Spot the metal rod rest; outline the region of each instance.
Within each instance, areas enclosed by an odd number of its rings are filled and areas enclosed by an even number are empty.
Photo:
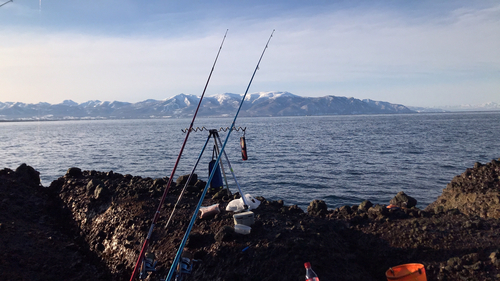
[[[189,128],[182,129],[180,130],[184,133],[187,133],[188,131],[192,132],[196,132],[201,131],[199,132],[215,130],[217,129],[207,129],[207,128],[203,126],[202,128],[198,127],[189,129]],[[241,131],[245,132],[246,131],[246,127],[242,128],[243,127],[233,127],[232,130],[239,131],[237,132]],[[222,132],[220,131],[226,132],[232,128],[228,127],[220,127],[217,131],[218,132]]]

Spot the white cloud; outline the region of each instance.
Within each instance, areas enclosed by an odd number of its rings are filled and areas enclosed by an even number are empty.
[[[138,35],[116,36],[46,31],[0,32],[0,87],[2,91],[0,101],[45,101],[55,103],[69,98],[81,102],[91,99],[137,101],[148,98],[161,99],[180,93],[200,95],[226,28],[229,32],[206,94],[229,92],[242,93],[245,89],[266,41],[272,30],[276,30],[250,91],[282,90],[301,95],[319,96],[328,94],[369,98],[416,105],[415,95],[430,99],[421,103],[442,103],[447,98],[452,104],[458,95],[464,100],[469,98],[471,103],[482,103],[490,100],[499,102],[500,66],[500,4],[483,9],[462,8],[440,16],[423,16],[408,18],[408,14],[397,11],[373,8],[361,10],[357,9],[329,10],[306,16],[290,13],[266,19],[244,18],[212,19],[197,27],[196,32],[174,37],[162,34],[143,36]],[[466,94],[473,91],[482,95]]]
[[[29,100],[34,93],[39,101],[57,102],[70,97],[81,102],[92,99],[142,100],[152,93],[157,97],[163,94],[165,97],[180,93],[183,89],[191,89],[193,85],[202,83],[197,77],[207,72],[201,70],[201,66],[206,66],[204,70],[208,69],[207,58],[200,50],[207,50],[206,46],[212,45],[212,38],[170,40],[154,38],[115,38],[65,34],[53,34],[45,35],[29,34],[29,40],[22,39],[1,48],[0,59],[3,63],[0,69],[0,74],[3,78],[0,84],[4,96],[11,94],[18,101]],[[9,36],[1,36],[0,40],[6,40]]]

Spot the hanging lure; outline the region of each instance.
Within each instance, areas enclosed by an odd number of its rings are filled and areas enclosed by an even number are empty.
[[[248,159],[247,153],[247,149],[245,135],[244,133],[242,137],[240,137],[240,143],[242,156],[242,160],[244,160],[244,161]]]

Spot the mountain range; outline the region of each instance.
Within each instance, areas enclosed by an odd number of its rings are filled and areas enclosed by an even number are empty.
[[[417,112],[442,112],[475,111],[499,111],[500,109],[500,104],[493,102],[487,102],[487,103],[471,105],[472,104],[466,104],[455,106],[428,107],[427,108],[421,107],[413,107],[409,106],[408,108]]]
[[[135,103],[115,101],[111,102],[107,101],[102,102],[98,100],[88,101],[80,104],[68,99],[59,104],[40,103],[32,104],[13,102],[0,103],[0,120],[50,120],[73,119],[128,119],[151,118],[180,118],[189,117],[193,115],[201,97],[193,95],[180,94],[164,100],[156,100],[150,99]],[[353,98],[335,96],[313,97],[303,97],[286,92],[262,92],[258,93],[247,94],[239,115],[241,117],[301,116],[344,115],[369,114],[392,114],[413,113],[417,112],[403,105],[366,99],[362,100]],[[205,96],[199,109],[198,116],[203,117],[220,117],[233,116],[239,106],[243,95],[230,93],[225,93],[212,96]]]

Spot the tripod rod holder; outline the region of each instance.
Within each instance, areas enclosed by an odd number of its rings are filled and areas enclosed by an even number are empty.
[[[218,132],[222,132],[220,131],[226,132],[229,130],[242,131],[244,134],[246,130],[246,127],[242,128],[243,127],[237,127],[237,128],[233,126],[232,128],[228,127],[220,127],[219,129],[207,129],[205,126],[201,127],[191,128],[191,132],[196,132],[200,131],[200,132],[204,131],[208,131],[210,132],[213,130],[217,131]],[[190,130],[187,128],[183,129],[180,130],[184,133],[186,133]]]

